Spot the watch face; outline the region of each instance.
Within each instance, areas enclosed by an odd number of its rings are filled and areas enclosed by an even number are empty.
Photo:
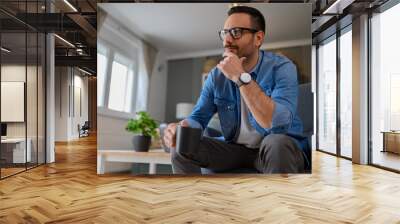
[[[251,77],[250,74],[246,73],[242,73],[240,77],[240,80],[245,83],[249,83],[251,81]]]

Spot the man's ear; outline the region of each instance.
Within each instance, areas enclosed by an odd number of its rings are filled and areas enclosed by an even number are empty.
[[[265,37],[265,33],[261,31],[257,32],[255,35],[256,44],[258,47],[262,47],[261,46],[263,43]]]

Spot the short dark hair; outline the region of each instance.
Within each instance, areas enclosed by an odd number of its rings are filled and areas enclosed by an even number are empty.
[[[228,16],[229,16],[236,13],[243,13],[248,14],[251,18],[252,24],[254,29],[260,30],[264,32],[265,34],[265,20],[263,14],[258,10],[254,8],[246,6],[235,6],[231,8],[230,8],[228,12]]]

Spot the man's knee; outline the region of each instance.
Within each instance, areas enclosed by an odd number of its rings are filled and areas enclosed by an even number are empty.
[[[292,173],[301,172],[303,165],[302,154],[298,152],[298,148],[291,137],[285,135],[279,134],[270,134],[264,138],[261,144],[260,148],[259,157],[261,164],[260,164],[263,168],[263,172],[270,173]]]
[[[271,134],[263,138],[261,143],[260,148],[261,151],[270,150],[275,152],[276,151],[277,155],[281,155],[284,150],[285,152],[285,149],[289,149],[288,145],[292,142],[289,141],[291,141],[290,137],[282,134]]]

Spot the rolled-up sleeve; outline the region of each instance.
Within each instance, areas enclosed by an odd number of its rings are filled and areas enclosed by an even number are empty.
[[[275,88],[272,90],[271,97],[275,104],[275,107],[272,118],[272,126],[269,130],[273,133],[286,133],[293,121],[294,117],[296,113],[298,96],[298,90],[297,71],[295,65],[289,61],[287,61],[276,68],[275,79]]]
[[[187,119],[189,121],[189,125],[193,127],[197,127],[198,128],[200,124],[203,130],[207,127],[208,123],[213,115],[216,113],[216,107],[214,103],[214,97],[213,86],[214,84],[213,79],[213,74],[217,71],[214,69],[209,73],[204,85],[199,98],[191,114]]]

